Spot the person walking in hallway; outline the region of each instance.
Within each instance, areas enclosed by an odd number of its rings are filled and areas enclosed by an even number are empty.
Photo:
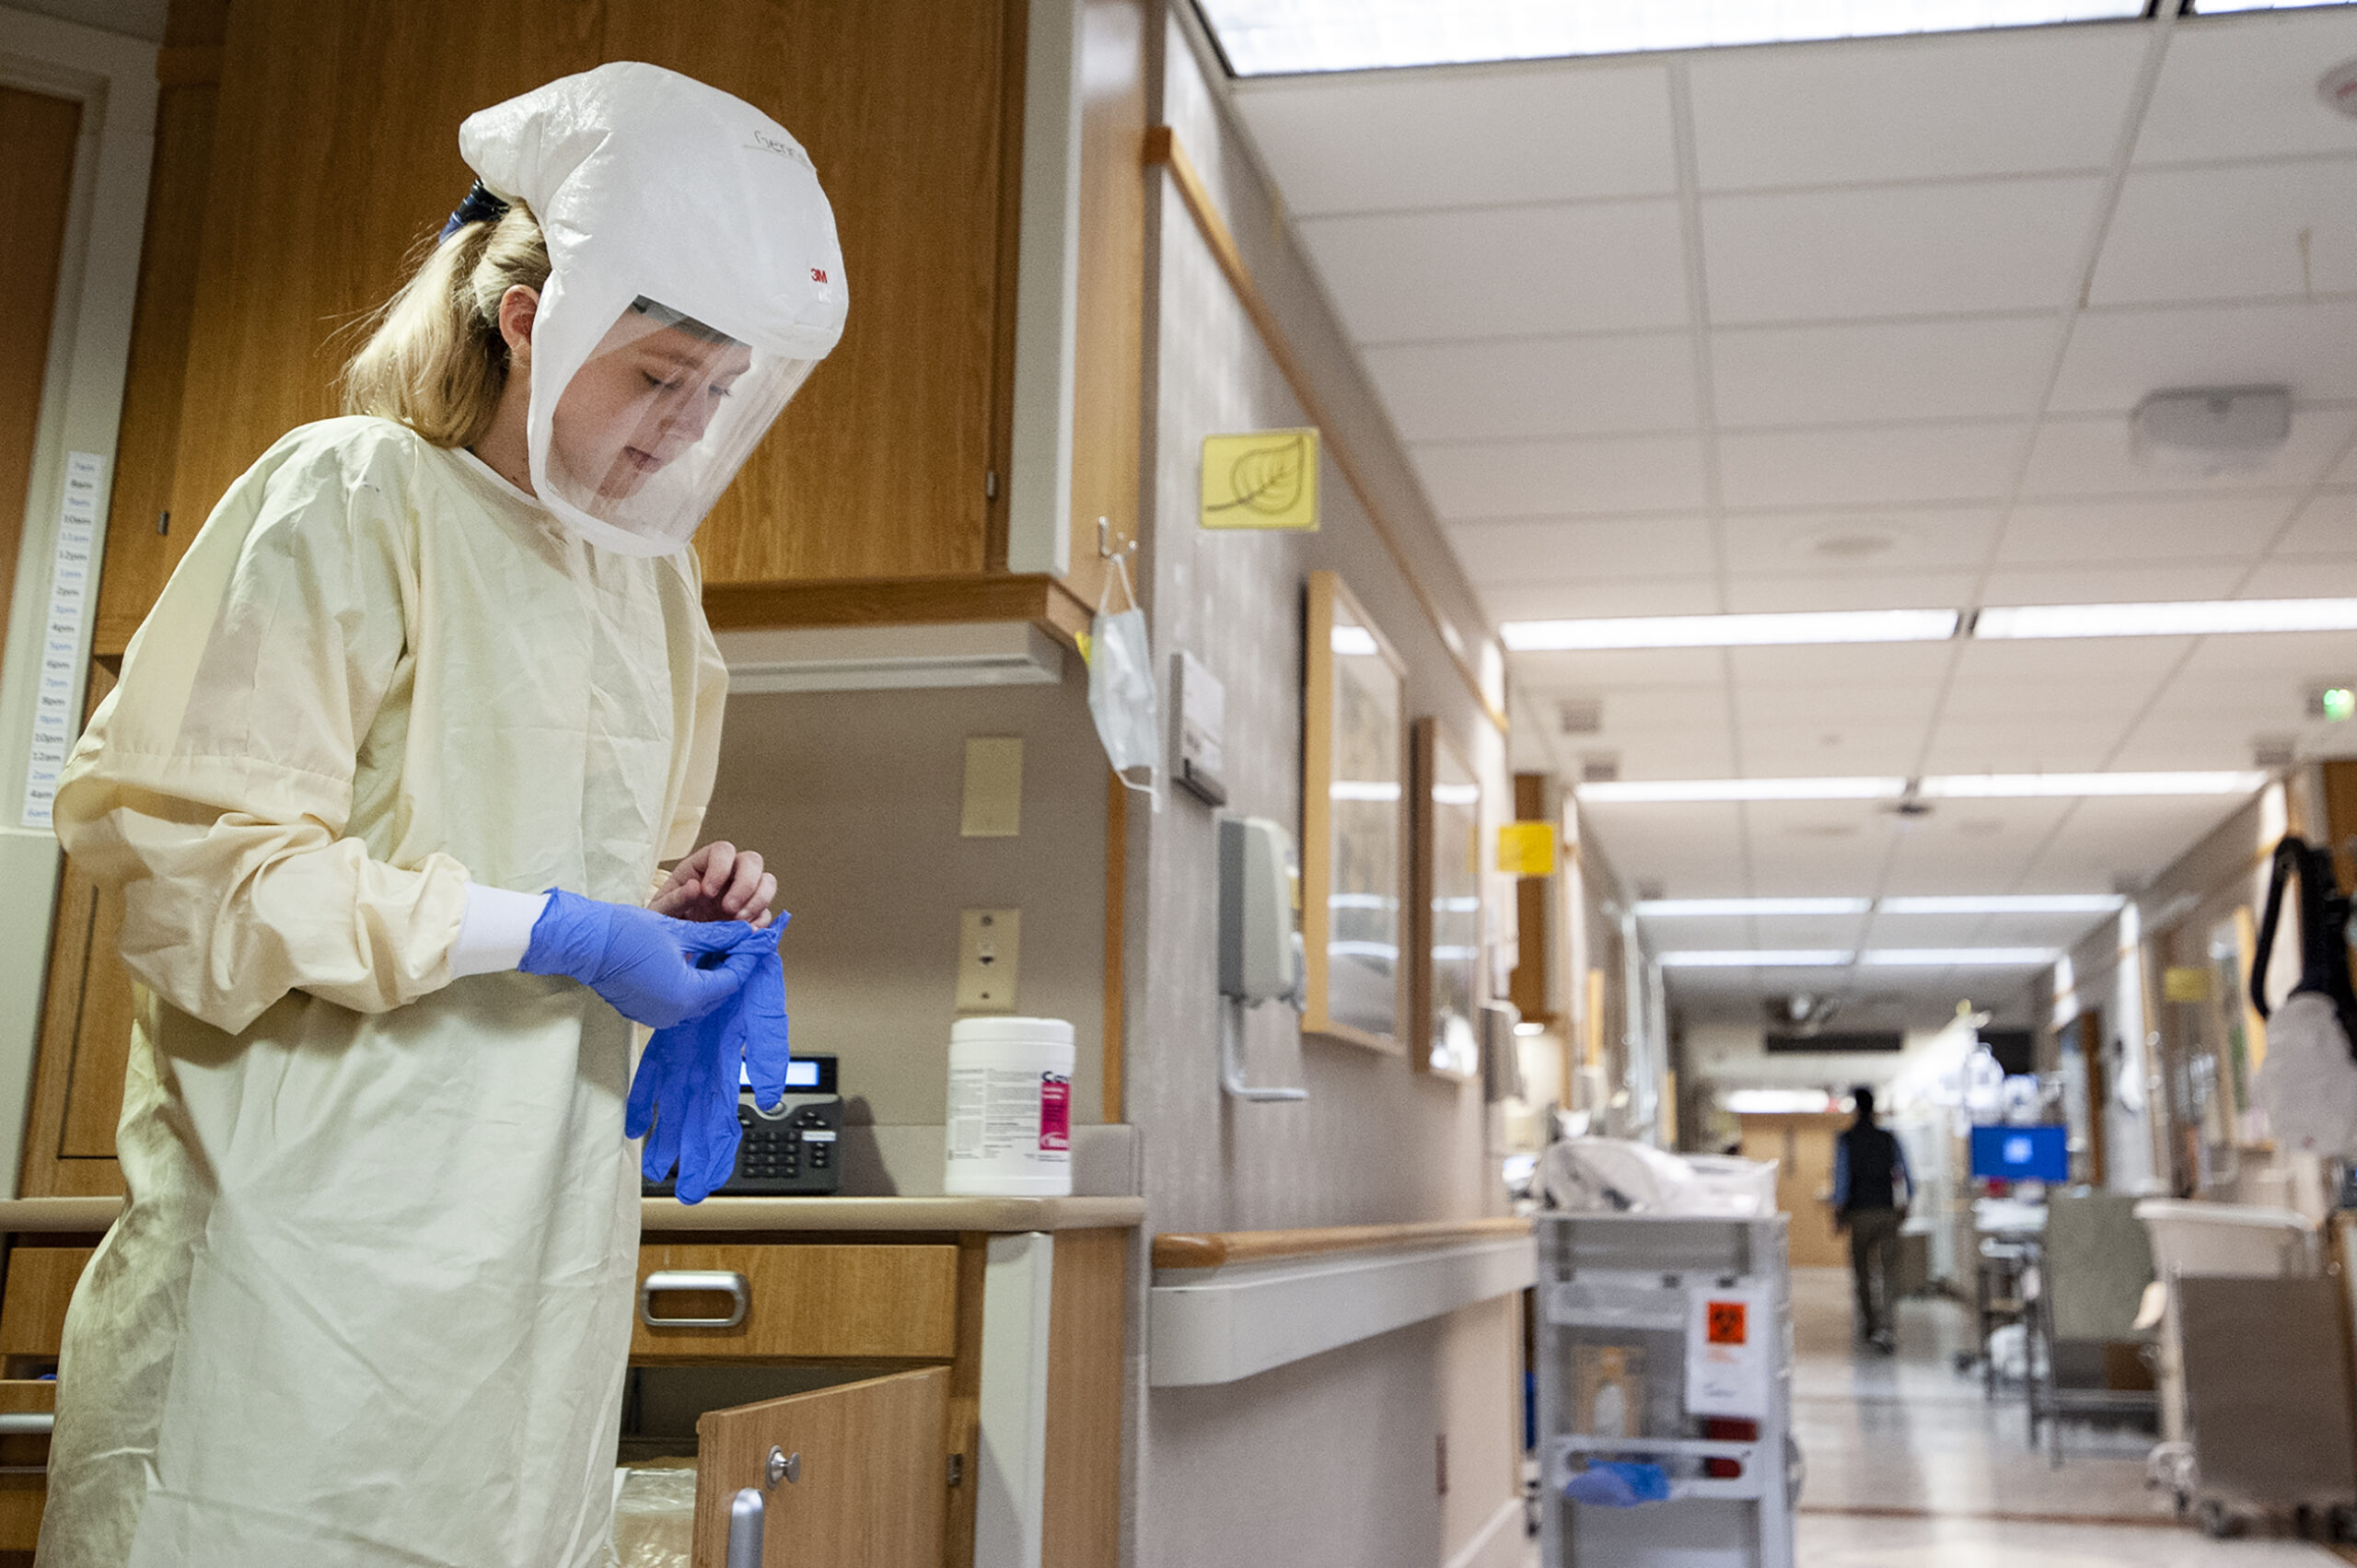
[[[1861,1086],[1852,1092],[1856,1121],[1836,1142],[1833,1198],[1836,1225],[1849,1234],[1860,1329],[1870,1343],[1887,1354],[1896,1350],[1895,1318],[1900,1233],[1913,1189],[1903,1150],[1895,1136],[1875,1123],[1875,1099],[1872,1088]]]

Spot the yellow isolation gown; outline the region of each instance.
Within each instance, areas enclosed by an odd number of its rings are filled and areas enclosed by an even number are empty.
[[[67,1319],[41,1562],[47,1568],[585,1568],[604,1559],[636,1257],[639,1173],[621,1130],[633,1027],[575,981],[508,972],[451,980],[466,883],[643,902],[658,865],[691,848],[714,777],[726,676],[703,617],[692,556],[633,560],[583,544],[481,462],[383,420],[349,418],[290,433],[226,494],[171,579],[72,759],[55,805],[59,836],[80,866],[125,894],[122,951],[138,986],[119,1152],[131,1200],[79,1283]]]

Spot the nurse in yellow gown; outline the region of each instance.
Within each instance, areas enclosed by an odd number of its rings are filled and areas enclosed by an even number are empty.
[[[296,429],[223,497],[127,653],[122,680],[81,739],[56,802],[57,830],[76,863],[124,893],[122,955],[136,979],[136,1016],[119,1149],[130,1202],[81,1280],[67,1320],[41,1563],[52,1568],[588,1567],[603,1561],[636,1256],[639,1174],[622,1129],[634,1026],[586,983],[520,970],[548,889],[699,919],[762,918],[775,889],[756,857],[693,848],[714,776],[726,675],[703,618],[689,535],[842,322],[844,294],[830,212],[794,138],[738,99],[648,65],[615,65],[559,82],[470,119],[460,142],[482,185],[352,367],[355,415]]]

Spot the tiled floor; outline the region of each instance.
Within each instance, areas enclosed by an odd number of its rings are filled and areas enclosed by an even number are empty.
[[[1805,1568],[2326,1568],[2341,1560],[2320,1547],[2290,1540],[2212,1541],[2172,1520],[2167,1504],[2143,1486],[2150,1435],[2065,1425],[2064,1465],[2052,1469],[2043,1449],[2030,1450],[2019,1399],[1985,1401],[1979,1378],[1953,1371],[1952,1353],[1969,1340],[1967,1314],[1954,1304],[1921,1300],[1902,1307],[1899,1355],[1890,1359],[1853,1349],[1845,1272],[1801,1270],[1794,1277],[1797,1345],[1794,1419],[1808,1468],[1797,1530],[1797,1561]]]

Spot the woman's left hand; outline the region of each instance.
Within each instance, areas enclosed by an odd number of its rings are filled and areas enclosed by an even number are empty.
[[[774,918],[772,908],[778,892],[775,877],[765,873],[762,856],[722,841],[705,844],[677,864],[648,907],[657,913],[695,923],[742,919],[757,929],[766,929]]]

